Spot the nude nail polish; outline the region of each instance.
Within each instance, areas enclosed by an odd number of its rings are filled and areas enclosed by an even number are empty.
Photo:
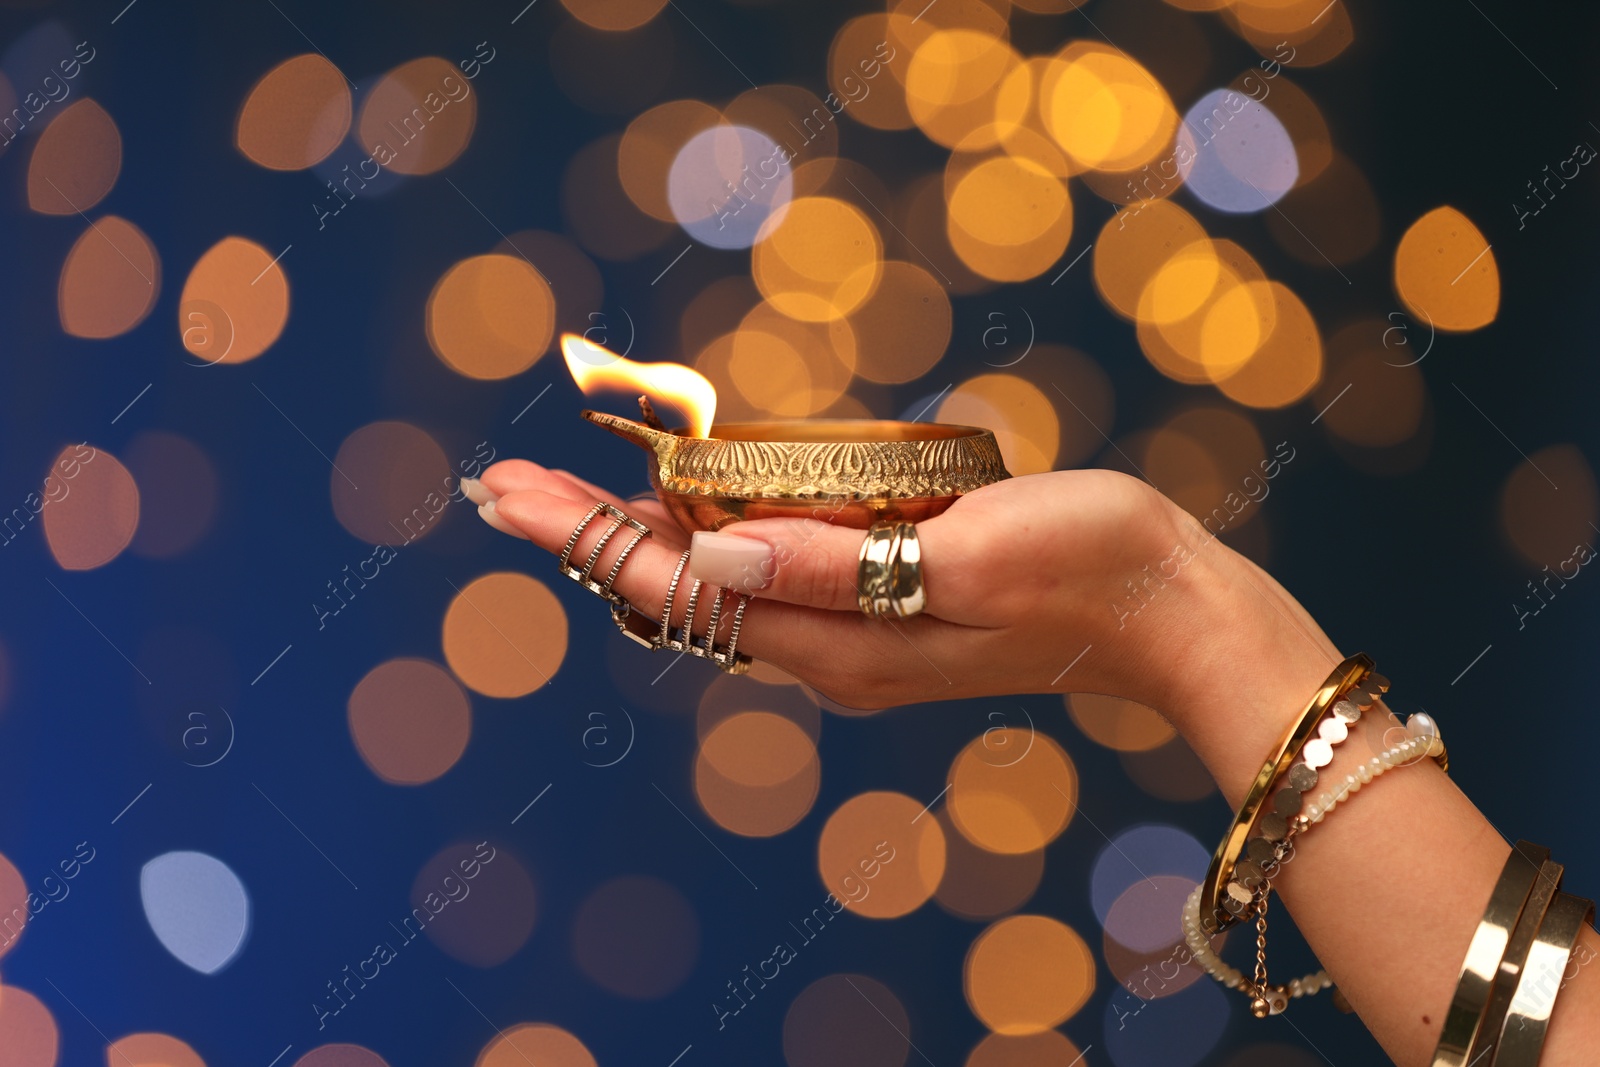
[[[771,546],[760,540],[726,533],[702,531],[693,535],[688,569],[692,578],[739,592],[749,592],[765,588],[770,582],[770,569],[774,554]]]
[[[491,503],[498,499],[496,495],[485,487],[482,482],[474,478],[461,478],[460,483],[461,491],[466,498],[476,505],[482,505]]]
[[[479,505],[478,511],[479,515],[488,525],[501,532],[520,539],[526,539],[526,535],[520,530],[497,512],[494,499]]]

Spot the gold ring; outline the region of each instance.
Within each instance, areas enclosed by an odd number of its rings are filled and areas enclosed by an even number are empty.
[[[907,521],[897,524],[897,537],[891,552],[891,565],[892,585],[890,601],[891,610],[898,618],[909,618],[924,610],[927,600],[922,578],[920,544],[915,525]]]
[[[892,584],[891,554],[896,538],[896,524],[891,522],[878,522],[869,527],[858,554],[858,575],[857,586],[859,611],[870,617],[880,617],[889,610],[889,600]]]
[[[926,605],[926,595],[922,580],[920,544],[914,524],[902,521],[894,522],[885,521],[873,525],[867,532],[858,555],[858,606],[862,613],[872,617],[906,618],[922,612]]]

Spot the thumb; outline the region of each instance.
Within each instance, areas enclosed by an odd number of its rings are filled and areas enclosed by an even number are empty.
[[[688,570],[693,577],[740,592],[791,603],[832,610],[851,611],[857,610],[859,554],[867,531],[831,525],[815,518],[772,518],[736,522],[717,532],[697,532],[693,536]]]

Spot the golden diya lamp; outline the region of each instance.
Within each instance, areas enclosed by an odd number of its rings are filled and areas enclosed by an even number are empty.
[[[641,421],[586,409],[581,416],[642,447],[651,457],[649,479],[666,509],[686,531],[714,530],[738,520],[777,517],[810,518],[862,530],[881,520],[916,522],[941,513],[963,494],[1009,477],[993,432],[977,427],[893,420],[833,419],[714,423],[715,388],[693,369],[670,363],[634,363],[573,334],[561,338],[568,369],[584,392],[606,386],[639,389],[680,406],[690,415],[692,425],[671,430],[662,424],[645,396],[640,396]]]

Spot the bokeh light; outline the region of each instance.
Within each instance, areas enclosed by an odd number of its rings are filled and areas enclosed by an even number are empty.
[[[1142,450],[1142,465],[1151,483],[1214,532],[1230,531],[1256,520],[1262,509],[1250,505],[1265,501],[1271,492],[1266,472],[1278,473],[1282,466],[1269,464],[1265,447],[1256,426],[1235,408],[1209,404],[1193,406],[1178,413],[1151,434]]]
[[[583,109],[597,114],[631,116],[660,98],[676,67],[678,39],[670,22],[656,19],[632,31],[614,32],[596,28],[576,18],[562,23],[550,34],[547,53],[549,69],[564,95]]]
[[[153,307],[160,290],[160,261],[152,242],[135,224],[115,216],[105,216],[91,223],[70,249],[61,270],[57,293],[57,306],[62,329],[72,336],[103,340],[126,333],[143,321]]]
[[[204,1060],[186,1043],[170,1035],[154,1032],[131,1034],[117,1040],[108,1045],[105,1053],[107,1067],[206,1067]],[[307,1061],[303,1057],[294,1067],[303,1067]]]
[[[882,273],[883,247],[877,229],[861,210],[842,200],[826,197],[805,197],[792,202],[775,228],[754,250],[751,270],[758,287],[775,309],[792,318],[819,323],[843,317],[862,304],[875,290]]]
[[[673,886],[655,877],[625,876],[606,881],[591,892],[578,909],[572,925],[572,952],[579,969],[599,986],[624,998],[653,1001],[674,992],[692,973],[699,953],[700,925],[691,903]]]
[[[1061,258],[1072,235],[1073,211],[1067,187],[1045,167],[1026,157],[1004,154],[985,157],[975,163],[956,154],[946,175],[958,174],[948,194],[948,215],[945,232],[953,250],[970,270],[993,281],[1026,281],[1043,273]]]
[[[950,299],[943,285],[928,271],[915,263],[893,260],[884,263],[877,290],[849,316],[849,326],[854,331],[855,373],[871,382],[894,384],[914,381],[932,369],[943,357],[950,343],[953,317]]]
[[[812,808],[820,783],[820,766],[814,742],[815,721],[810,732],[799,723],[806,713],[791,700],[785,714],[772,710],[733,710],[746,704],[731,692],[732,703],[716,690],[723,689],[714,682],[701,700],[701,742],[695,765],[695,792],[704,810],[720,827],[743,836],[769,837],[789,829]],[[816,716],[816,708],[801,696],[798,700]],[[727,687],[748,690],[748,686]]]
[[[1321,379],[1323,368],[1322,343],[1318,328],[1308,308],[1294,292],[1278,282],[1268,282],[1258,291],[1263,302],[1271,300],[1273,326],[1249,360],[1235,372],[1217,383],[1219,389],[1230,399],[1253,408],[1281,408],[1304,398]]]
[[[1533,452],[1510,473],[1501,490],[1499,510],[1502,530],[1513,547],[1528,563],[1560,578],[1572,579],[1593,556],[1592,546],[1596,540],[1595,526],[1600,523],[1600,497],[1593,468],[1576,445],[1553,445]],[[1553,595],[1547,575],[1541,574],[1534,586],[1543,588],[1545,597]],[[1521,610],[1538,610],[1544,600],[1525,600]]]
[[[545,584],[533,578],[513,572],[493,572],[476,579],[459,590],[446,612],[442,628],[443,651],[450,668],[469,689],[486,696],[507,698],[522,697],[548,682],[563,663],[568,646],[568,621],[562,604]]]
[[[345,438],[334,457],[329,482],[334,516],[351,535],[374,546],[389,546],[390,552],[373,554],[381,566],[394,551],[437,530],[456,487],[443,449],[424,431],[408,423],[385,420],[362,426]],[[356,575],[356,587],[344,589],[352,597],[363,585],[363,575]],[[348,581],[348,568],[332,585],[339,586]]]
[[[252,88],[241,107],[235,130],[235,141],[240,151],[255,163],[273,170],[290,171],[308,168],[328,157],[341,144],[352,123],[352,99],[345,77],[327,58],[317,53],[305,53],[285,60],[266,73]]]
[[[948,912],[964,919],[987,920],[1009,913],[1024,905],[1038,889],[1045,867],[1044,849],[1012,854],[997,853],[973,844],[951,824],[948,813],[942,810],[937,815],[945,832],[947,855],[946,869],[936,892],[936,902]]]
[[[678,221],[668,196],[668,181],[673,164],[689,141],[697,135],[722,123],[723,115],[715,108],[698,100],[682,99],[659,104],[634,118],[628,125],[617,146],[617,169],[622,188],[637,208],[656,219],[667,222]]]
[[[792,194],[796,197],[816,195],[827,184],[837,163],[839,130],[833,109],[809,90],[798,85],[770,84],[755,87],[737,96],[723,108],[724,120],[734,126],[754,130],[782,150],[775,158],[778,163],[787,160],[793,179]],[[733,184],[744,187],[751,176],[746,172]],[[771,164],[763,164],[761,178],[771,169]]]
[[[620,136],[612,135],[597,140],[571,154],[561,184],[562,215],[568,232],[590,253],[607,260],[625,261],[635,259],[660,246],[675,231],[671,225],[645,214],[630,200],[618,174]],[[695,217],[705,220],[707,210],[703,203],[693,203]],[[716,185],[717,193],[726,196],[725,186]]]
[[[110,453],[85,443],[64,448],[52,464],[42,491],[42,523],[47,544],[56,562],[65,570],[90,570],[111,562],[128,546],[137,531],[140,517],[140,492],[130,472]]]
[[[1115,902],[1133,884],[1158,875],[1176,876],[1197,884],[1204,875],[1210,860],[1209,851],[1191,834],[1179,828],[1163,824],[1146,824],[1126,829],[1116,834],[1098,854],[1090,874],[1090,901],[1097,919],[1104,925]]]
[[[1361,319],[1344,326],[1328,340],[1326,377],[1313,396],[1325,430],[1344,442],[1365,448],[1387,448],[1402,443],[1418,432],[1428,405],[1426,383],[1407,345],[1397,343],[1404,333],[1391,320]]]
[[[1134,952],[1149,953],[1176,948],[1183,940],[1181,917],[1185,901],[1198,883],[1192,879],[1170,875],[1149,875],[1134,882],[1119,895],[1108,910],[1103,924],[1106,935]]]
[[[1166,743],[1151,750],[1120,753],[1119,761],[1133,783],[1152,796],[1175,803],[1191,803],[1208,797],[1217,789],[1210,772],[1181,737],[1175,737]]]
[[[907,1011],[892,991],[878,981],[860,974],[832,974],[817,980],[802,990],[789,1007],[783,1023],[783,1054],[788,1067],[900,1067],[905,1063],[914,1040]]]
[[[914,911],[932,897],[942,879],[947,859],[945,836],[937,820],[924,814],[924,806],[907,795],[891,792],[866,792],[847,800],[826,821],[818,841],[818,869],[823,883],[846,908],[868,918],[896,918]]]
[[[973,843],[996,853],[1017,854],[1041,849],[1063,832],[1076,810],[1078,781],[1076,769],[1067,753],[1054,740],[1031,729],[993,726],[963,748],[952,765],[947,809],[956,828]]]
[[[218,507],[219,490],[217,472],[209,455],[191,439],[162,430],[145,430],[130,439],[122,457],[139,491],[139,522],[129,550],[144,558],[169,559],[182,555],[203,540],[213,527]]]
[[[258,357],[279,338],[289,315],[289,287],[281,265],[258,243],[239,237],[226,237],[207,251],[192,268],[180,296],[178,326],[184,349],[207,364],[244,362]]]
[[[1410,226],[1400,240],[1394,259],[1394,280],[1397,293],[1411,315],[1439,329],[1449,331],[1469,331],[1483,327],[1495,319],[1499,307],[1500,279],[1496,258],[1481,231],[1460,211],[1447,206],[1430,210]]]
[[[794,190],[789,151],[758,130],[744,126],[720,124],[701,130],[689,138],[674,158],[668,174],[667,199],[675,219],[692,238],[713,248],[748,248],[767,236],[786,216]]]
[[[667,0],[561,0],[562,5],[576,18],[597,29],[615,32],[631,30],[643,25],[653,19],[666,6]]]
[[[1164,264],[1178,252],[1206,236],[1200,225],[1185,209],[1164,200],[1155,200],[1116,214],[1102,228],[1092,254],[1094,283],[1102,298],[1112,310],[1130,321],[1139,317],[1141,300],[1148,284]]]
[[[1042,118],[1048,131],[1080,168],[1119,172],[1133,171],[1155,161],[1162,152],[1170,148],[1179,119],[1165,88],[1150,72],[1119,49],[1096,42],[1072,42],[1045,67],[1039,90]]]
[[[1314,267],[1340,266],[1358,261],[1376,248],[1382,233],[1380,209],[1374,189],[1363,172],[1343,154],[1334,154],[1317,177],[1298,186],[1281,201],[1281,211],[1267,215],[1267,226],[1275,241],[1293,258]]]
[[[768,786],[784,782],[801,773],[815,758],[815,747],[811,738],[791,719],[765,711],[749,711],[736,714],[720,722],[708,732],[701,744],[700,754],[713,769],[737,784],[749,786]]]
[[[1145,1001],[1119,993],[1108,1000],[1103,1017],[1104,1049],[1116,1067],[1145,1067],[1158,1064],[1162,1067],[1194,1067],[1208,1056],[1224,1034],[1237,996],[1229,996],[1218,982],[1208,979],[1192,984],[1173,995]],[[1138,1011],[1137,1021],[1126,1018],[1133,1009]]]
[[[820,763],[814,755],[790,778],[764,785],[744,785],[718,772],[702,751],[696,758],[694,770],[694,792],[704,812],[721,828],[742,836],[755,837],[774,836],[791,828],[812,809],[820,784]],[[731,728],[738,734],[745,729],[742,723]],[[795,727],[795,732],[809,744],[809,739]]]
[[[6,1050],[7,1067],[56,1067],[59,1048],[59,1032],[53,1016],[47,1007],[32,993],[17,986],[0,985],[0,1047]]]
[[[969,949],[964,966],[964,985],[967,1001],[974,1014],[994,1032],[1006,1035],[1027,1035],[1051,1029],[1077,1013],[1095,989],[1095,960],[1087,944],[1072,928],[1055,919],[1040,915],[1018,915],[999,920],[980,934]]]
[[[1041,393],[1054,403],[1058,412],[1059,444],[1054,467],[1060,469],[1083,465],[1104,448],[1116,418],[1115,394],[1110,378],[1096,361],[1081,351],[1063,345],[1040,343],[1025,347],[1007,360],[1008,350],[1020,344],[1026,346],[1026,338],[1019,337],[992,348],[991,366],[1013,366],[1031,382],[1039,385]]]
[[[844,23],[835,34],[828,55],[828,82],[836,98],[843,101],[851,118],[870,127],[883,130],[906,129],[913,125],[903,87],[912,53],[910,49],[893,47],[890,20],[895,19],[910,24],[909,16],[874,13],[856,17]]]
[[[1031,77],[1021,58],[1002,36],[980,30],[962,28],[932,31],[918,43],[905,72],[905,96],[911,118],[927,137],[939,144],[971,150],[992,146],[1023,121],[1031,101]]]
[[[38,212],[51,215],[73,215],[88,211],[110,192],[120,172],[122,161],[122,141],[116,123],[100,104],[89,98],[82,98],[63,109],[40,135],[29,162],[27,181],[29,207]]]
[[[413,910],[403,929],[408,942],[417,936],[415,929],[418,925],[438,949],[458,962],[478,968],[493,968],[514,956],[527,941],[535,925],[536,897],[533,880],[521,863],[506,849],[484,841],[447,845],[423,865],[411,886],[410,901]]]
[[[139,887],[144,914],[158,941],[181,963],[205,975],[216,974],[233,961],[245,945],[250,928],[250,900],[242,882],[226,863],[208,854],[195,851],[171,851],[145,862],[140,872]]]
[[[360,1045],[344,1043],[335,1043],[320,1046],[309,1051],[295,1061],[294,1067],[389,1067],[387,1061],[375,1052]],[[120,1067],[114,1063],[107,1067]]]
[[[841,317],[826,321],[801,321],[788,317],[768,301],[753,307],[730,337],[726,374],[739,393],[755,410],[782,418],[797,418],[819,413],[840,399],[852,381],[857,357],[856,338],[849,322]]]
[[[1080,1062],[1085,1054],[1064,1035],[1056,1030],[1046,1030],[1038,1033],[1016,1036],[992,1033],[984,1037],[969,1054],[964,1067],[1059,1067]],[[1028,0],[1035,4],[1041,0]]]
[[[814,743],[820,736],[821,709],[805,689],[793,677],[762,661],[754,661],[749,672],[741,675],[720,673],[705,684],[696,709],[696,732],[702,743],[720,725],[737,715],[758,711],[783,718],[799,729]],[[730,744],[735,754],[741,742],[730,736],[718,744]],[[718,761],[731,752],[724,750],[718,752]],[[734,776],[749,778],[748,770]],[[766,724],[775,738],[779,732]],[[750,736],[758,731],[744,727]]]
[[[1158,747],[1177,735],[1175,728],[1153,709],[1124,698],[1097,694],[1078,693],[1067,695],[1063,698],[1071,718],[1084,734],[1101,745],[1122,752],[1145,751]]]
[[[484,380],[503,379],[525,371],[549,349],[556,325],[556,304],[549,281],[532,264],[520,258],[500,253],[470,257],[452,266],[439,280],[429,297],[426,313],[426,331],[430,345],[441,360],[465,377]]]
[[[494,247],[493,253],[513,256],[531,264],[549,286],[555,301],[557,331],[582,334],[588,331],[599,344],[608,344],[610,331],[621,333],[628,329],[627,316],[613,317],[604,309],[605,291],[603,276],[594,261],[567,236],[543,230],[521,230],[510,234]]]
[[[363,100],[356,129],[360,148],[369,153],[373,163],[395,173],[406,175],[429,175],[445,168],[465,150],[476,125],[477,103],[468,81],[450,60],[430,56],[411,60],[387,72]]]
[[[366,674],[352,692],[347,703],[347,719],[352,738],[361,757],[375,774],[391,784],[414,785],[430,782],[447,772],[465,751],[472,729],[470,702],[462,689],[444,668],[424,659],[398,658],[381,663]]]
[[[522,1023],[504,1029],[481,1051],[474,1067],[525,1067],[529,1064],[536,1064],[540,1067],[598,1067],[596,1060],[583,1043],[568,1031],[554,1025],[538,1023]]]
[[[1050,398],[1032,383],[1011,373],[989,373],[972,378],[953,389],[940,404],[935,421],[982,427],[993,430],[1007,469],[1014,475],[1034,474],[1054,469],[1059,451],[1060,421]]]
[[[1167,377],[1191,384],[1219,381],[1238,372],[1242,364],[1253,358],[1276,328],[1277,301],[1258,262],[1244,249],[1233,241],[1201,238],[1181,248],[1158,267],[1141,293],[1138,308],[1137,338],[1148,361]]]
[[[1177,134],[1177,163],[1188,190],[1211,208],[1225,213],[1253,213],[1269,208],[1297,184],[1300,172],[1294,142],[1285,126],[1264,103],[1228,88],[1207,93],[1189,109]]]
[[[34,911],[29,905],[30,894],[23,876],[7,857],[0,853],[0,956],[4,956],[20,942]]]

